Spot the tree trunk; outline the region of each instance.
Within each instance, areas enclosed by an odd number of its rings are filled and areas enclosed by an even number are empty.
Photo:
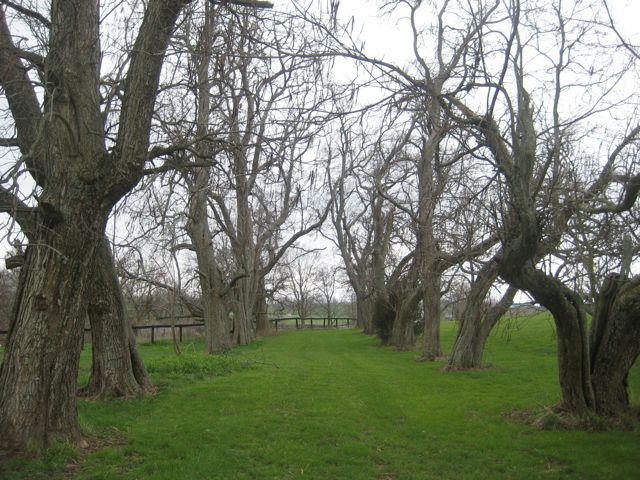
[[[441,280],[440,273],[436,268],[428,269],[423,279],[424,285],[423,306],[425,327],[424,325],[422,360],[433,361],[439,359],[443,356],[440,339],[441,293]]]
[[[96,398],[126,397],[140,394],[142,385],[138,384],[133,371],[131,348],[129,339],[130,329],[124,313],[124,305],[112,255],[106,237],[96,252],[92,269],[94,276],[88,292],[89,302],[88,315],[91,326],[92,350],[92,370],[88,384],[79,391],[79,395]],[[148,378],[143,380],[148,383]]]
[[[135,378],[137,383],[142,387],[143,391],[153,391],[154,387],[151,382],[150,378],[142,359],[138,351],[134,332],[130,325],[127,325],[129,350],[134,378]]]
[[[253,316],[255,301],[255,297],[253,294],[251,283],[255,280],[251,277],[240,279],[234,287],[234,305],[233,328],[233,341],[234,345],[245,345],[250,343],[254,340],[253,323]]]
[[[415,329],[414,322],[417,316],[419,303],[421,299],[422,290],[416,287],[413,291],[405,292],[402,297],[399,297],[396,303],[395,317],[393,323],[391,337],[388,344],[393,346],[400,351],[411,349],[415,346]]]
[[[258,286],[258,289],[255,300],[254,314],[256,321],[256,335],[261,336],[273,335],[274,331],[271,327],[268,316],[268,308],[265,295],[264,278],[260,278]]]
[[[356,326],[362,329],[364,334],[371,335],[375,333],[372,318],[373,318],[374,300],[373,296],[367,296],[356,292]]]
[[[157,90],[165,52],[178,15],[189,0],[151,0],[147,4],[128,66],[116,140],[111,152],[106,149],[100,91],[100,1],[58,0],[50,3],[50,27],[43,72],[37,88],[43,92],[43,108],[40,112],[35,90],[12,47],[4,13],[0,13],[0,56],[11,55],[11,62],[3,65],[0,82],[6,91],[8,83],[18,85],[7,98],[20,142],[21,157],[37,186],[37,215],[28,235],[29,242],[8,343],[0,373],[0,448],[15,450],[30,448],[40,451],[55,439],[76,443],[81,437],[76,412],[76,386],[84,323],[87,314],[89,287],[95,255],[102,247],[106,222],[110,209],[139,182],[148,155],[149,137]]]
[[[100,244],[91,233],[81,228],[57,229],[44,227],[34,243],[29,245],[21,275],[25,277],[16,296],[18,304],[13,322],[12,334],[8,342],[0,375],[0,447],[7,450],[42,449],[53,440],[77,442],[81,437],[75,406],[76,385],[84,325],[87,309],[87,286],[91,272],[89,267]]]
[[[559,376],[562,398],[559,408],[565,411],[580,415],[594,408],[595,404],[591,379],[590,364],[588,350],[588,340],[586,330],[586,317],[581,298],[557,280],[536,269],[529,261],[514,278],[517,287],[527,291],[532,295],[534,299],[547,308],[553,316],[556,328],[558,357]]]
[[[500,319],[508,310],[513,303],[513,299],[518,290],[514,287],[509,287],[499,302],[491,308],[486,309],[484,305],[488,291],[495,280],[495,276],[484,276],[478,278],[471,287],[459,324],[459,328],[451,355],[448,361],[447,370],[477,369],[482,367],[482,360],[485,346],[491,332]]]
[[[630,280],[626,280],[611,276],[605,282],[599,296],[590,334],[591,379],[595,398],[596,412],[605,415],[617,415],[629,409],[628,387],[627,380],[629,371],[640,353],[640,292],[640,276]]]

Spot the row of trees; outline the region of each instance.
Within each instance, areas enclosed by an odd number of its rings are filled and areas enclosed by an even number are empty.
[[[302,316],[310,294],[306,269],[317,270],[316,292],[322,292],[329,306],[336,290],[335,271],[325,275],[301,254],[318,248],[317,232],[334,245],[356,301],[358,325],[368,334],[386,317],[388,342],[401,349],[414,346],[416,320],[424,324],[422,359],[430,361],[443,357],[439,334],[443,300],[456,290],[466,292],[457,340],[448,361],[450,369],[478,367],[490,331],[520,290],[548,309],[556,320],[562,408],[575,413],[615,414],[628,408],[625,377],[640,351],[639,280],[631,274],[639,242],[634,229],[637,219],[637,76],[638,51],[616,27],[606,3],[496,0],[385,3],[380,11],[411,30],[410,59],[401,63],[371,55],[353,35],[355,19],[342,23],[337,1],[318,13],[309,5],[292,1],[288,13],[258,1],[151,0],[143,3],[58,0],[45,12],[37,2],[4,2],[0,8],[0,81],[3,97],[0,147],[6,166],[0,186],[0,210],[10,215],[7,232],[18,251],[11,265],[21,265],[8,341],[0,373],[0,449],[44,448],[54,439],[77,441],[82,437],[75,412],[76,382],[84,322],[88,317],[92,328],[93,360],[91,380],[81,392],[95,397],[141,394],[150,385],[124,312],[121,280],[151,284],[204,320],[206,353],[223,352],[268,332],[267,303],[288,282]],[[331,69],[348,61],[357,73],[347,81]]]

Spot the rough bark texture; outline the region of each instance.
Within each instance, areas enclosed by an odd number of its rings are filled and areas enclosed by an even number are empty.
[[[256,277],[251,277],[242,279],[236,284],[233,290],[234,296],[233,303],[234,307],[233,326],[232,333],[234,345],[246,345],[253,341],[254,337],[253,319],[254,317],[254,308],[256,299],[252,284]]]
[[[205,329],[205,353],[212,354],[226,352],[232,348],[232,340],[229,332],[228,317],[225,302],[222,296],[223,288],[223,279],[217,264],[212,246],[212,239],[207,220],[206,205],[206,194],[208,187],[209,174],[207,169],[198,169],[196,172],[195,189],[190,200],[189,213],[189,220],[187,224],[187,230],[196,254],[200,283],[203,318]]]
[[[502,254],[498,254],[484,265],[471,285],[464,302],[464,307],[458,320],[459,326],[447,367],[448,370],[475,369],[482,367],[482,358],[487,340],[493,328],[499,320],[509,309],[518,290],[510,286],[496,305],[489,307],[486,303],[489,292],[498,276],[498,265],[497,260]]]
[[[114,153],[106,151],[99,93],[100,69],[99,1],[95,0],[59,0],[51,3],[51,23],[48,53],[44,63],[44,112],[33,106],[34,88],[24,74],[19,79],[16,75],[23,67],[11,49],[3,8],[0,12],[0,55],[14,58],[0,70],[0,83],[5,87],[12,79],[20,82],[20,87],[7,100],[23,143],[20,147],[28,168],[40,188],[35,225],[30,234],[15,315],[0,375],[0,442],[2,448],[42,450],[54,439],[76,441],[81,437],[75,407],[78,366],[95,254],[102,248],[107,217],[112,206],[139,181],[148,153],[150,125],[163,57],[178,14],[187,1],[153,0],[147,3],[145,15],[130,62],[125,85],[120,127]]]
[[[25,265],[20,273],[26,277],[17,296],[18,308],[0,373],[0,449],[7,450],[41,449],[55,439],[75,442],[81,438],[75,407],[76,383],[84,322],[87,307],[85,295],[80,295],[88,281],[89,266],[96,242],[86,241],[86,232],[76,234],[85,240],[73,246],[50,238],[39,246],[29,245]]]
[[[629,408],[628,387],[627,380],[629,371],[640,354],[640,276],[630,280],[621,279],[617,277],[610,277],[606,281],[600,294],[592,324],[590,340],[591,376],[597,411],[605,415],[614,415],[625,411]]]
[[[104,239],[101,248],[97,250],[94,260],[92,281],[88,288],[89,303],[88,314],[91,327],[92,351],[92,370],[88,384],[78,391],[80,395],[96,398],[128,397],[140,394],[148,385],[148,377],[142,377],[143,384],[139,384],[134,373],[132,359],[140,360],[138,355],[131,351],[132,345],[130,339],[131,329],[125,317],[123,299],[108,240]],[[144,364],[137,366],[144,371]]]

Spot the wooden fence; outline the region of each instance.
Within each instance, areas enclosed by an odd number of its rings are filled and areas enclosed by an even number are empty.
[[[297,317],[284,317],[282,318],[274,318],[269,320],[275,327],[276,331],[282,330],[305,329],[347,328],[355,327],[355,319],[348,317],[335,317],[331,318],[321,317],[310,317],[305,319],[301,319]]]
[[[314,317],[310,317],[303,320],[297,317],[270,318],[269,321],[274,326],[276,331],[298,330],[305,329],[322,329],[351,328],[355,326],[355,319],[348,317],[336,317],[332,318]],[[155,339],[171,337],[171,325],[163,324],[153,324],[151,325],[141,325],[132,327],[137,338],[144,337],[143,332],[147,331],[151,334],[139,340],[150,340],[151,343],[155,343]],[[179,341],[182,342],[184,337],[184,331],[192,330],[190,337],[198,336],[202,333],[196,330],[195,335],[193,335],[195,329],[203,330],[204,325],[201,321],[195,323],[183,323],[174,325]],[[0,329],[0,345],[4,345],[5,338],[8,332]],[[90,333],[91,329],[85,328],[85,334]]]

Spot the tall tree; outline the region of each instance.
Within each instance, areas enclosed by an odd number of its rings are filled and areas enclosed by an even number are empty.
[[[14,46],[8,25],[6,9],[0,10],[0,53],[3,67],[0,75],[15,127],[21,158],[38,189],[33,231],[22,270],[11,332],[0,373],[0,441],[3,449],[43,448],[55,439],[78,441],[81,436],[75,408],[75,393],[84,319],[87,312],[93,260],[103,247],[105,226],[111,209],[139,180],[149,153],[149,134],[156,93],[166,47],[181,10],[189,1],[150,0],[146,5],[125,80],[118,133],[109,150],[106,143],[99,88],[101,60],[100,39],[100,5],[98,1],[61,0],[51,3],[50,17],[33,12],[49,29],[47,49],[39,58]],[[27,57],[41,68],[43,104],[41,108],[35,85],[28,76],[21,57]]]

